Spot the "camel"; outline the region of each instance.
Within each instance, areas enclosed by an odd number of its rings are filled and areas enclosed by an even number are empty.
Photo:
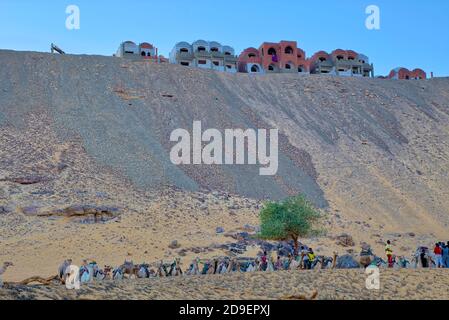
[[[320,269],[325,269],[329,268],[332,264],[333,262],[333,258],[331,257],[322,256],[318,256],[316,259],[316,262],[313,268],[317,265],[316,264],[320,263]]]
[[[180,266],[180,259],[178,258],[176,258],[172,264],[171,263],[169,274],[168,272],[168,276],[182,276],[183,274],[182,270]]]
[[[220,274],[226,273],[227,269],[228,266],[226,261],[225,260],[221,260],[218,266],[217,273]]]
[[[123,280],[124,278],[123,268],[122,270],[119,266],[118,268],[114,269],[112,273],[112,279],[115,280]]]
[[[105,266],[103,270],[99,269],[95,271],[94,278],[98,281],[111,280],[111,273],[113,269],[109,266]]]
[[[130,280],[133,275],[135,279],[136,277],[137,279],[137,274],[139,270],[139,268],[131,261],[126,261],[126,259],[123,265],[119,266],[119,269],[121,269],[123,273],[123,277],[125,277],[127,274]]]
[[[137,275],[138,278],[150,278],[150,274],[149,265],[147,264],[142,264],[138,266],[138,270]]]
[[[157,273],[157,277],[166,277],[168,276],[168,272],[166,267],[162,260],[161,260],[159,264]]]
[[[333,254],[333,260],[331,269],[335,269],[336,267],[337,260],[338,256],[338,254],[339,253],[335,252]]]
[[[65,269],[64,274],[65,272],[64,279],[64,283],[67,289],[72,290],[72,289],[76,289],[76,290],[80,289],[80,270],[78,267],[71,264]]]
[[[67,259],[59,266],[58,270],[58,274],[59,278],[63,285],[64,283],[65,285],[65,281],[67,276],[67,269],[72,263],[72,259]]]
[[[188,275],[199,275],[201,274],[199,268],[198,264],[199,262],[199,258],[196,258],[196,259],[192,261],[188,270],[186,273]]]
[[[246,270],[246,272],[254,272],[256,271],[256,267],[255,267],[254,263],[250,262]]]
[[[5,273],[9,267],[11,267],[15,265],[11,262],[4,262],[3,266],[2,267],[1,269],[0,267],[0,288],[4,287],[3,286],[3,282],[1,278],[1,275]]]
[[[227,273],[236,272],[234,271],[240,272],[240,265],[236,260],[236,259],[232,258],[228,266]]]
[[[209,266],[208,271],[207,269],[207,274],[210,275],[216,274],[218,266],[218,261],[216,259],[212,259],[214,260],[208,262]]]
[[[408,268],[408,265],[412,264],[403,256],[401,256],[399,257],[399,261],[398,265],[402,268]]]
[[[11,262],[4,262],[3,266],[2,267],[1,269],[0,267],[0,275],[4,274],[10,266],[11,267],[15,265]]]

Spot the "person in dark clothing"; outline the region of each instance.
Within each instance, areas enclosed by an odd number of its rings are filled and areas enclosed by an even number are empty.
[[[421,263],[423,268],[428,268],[429,266],[427,256],[425,250],[426,249],[422,249],[421,253],[420,254]]]

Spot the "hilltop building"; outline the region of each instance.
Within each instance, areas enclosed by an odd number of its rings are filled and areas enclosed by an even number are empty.
[[[374,77],[374,67],[369,61],[368,57],[351,50],[343,50],[339,49],[335,50],[330,54],[324,51],[320,51],[314,54],[311,58],[307,58],[305,51],[297,47],[297,42],[293,41],[282,41],[278,43],[265,42],[257,49],[253,48],[249,48],[243,51],[238,60],[238,71],[248,73],[278,73],[327,74],[339,76]]]
[[[211,41],[197,40],[191,44],[184,42],[177,43],[171,51],[169,59],[170,63],[206,69],[210,69],[220,71],[233,73],[237,72],[237,58],[235,54],[235,50],[231,46],[222,45],[215,41]]]
[[[260,46],[259,50],[262,60],[262,65],[267,73],[308,73],[309,71],[308,63],[306,59],[304,50],[297,47],[297,41],[282,41],[278,43],[265,42]]]
[[[262,58],[258,49],[252,47],[246,49],[239,55],[238,62],[238,72],[247,73],[257,73],[261,74],[266,72],[265,71],[262,65]]]
[[[340,76],[372,77],[374,77],[374,65],[369,63],[369,57],[351,50],[336,49],[330,54],[324,51],[320,51],[314,54],[309,60],[310,72],[314,74],[328,74]]]
[[[418,68],[411,71],[406,68],[405,68],[399,67],[401,68],[396,68],[391,71],[387,77],[388,79],[407,80],[413,79],[416,80],[420,80],[428,78],[426,72],[421,69]]]
[[[144,42],[138,45],[131,41],[126,41],[121,43],[115,55],[117,57],[140,60],[138,59],[147,60],[151,60],[157,62],[167,62],[167,59],[162,56],[158,56],[158,49],[151,44],[146,42]]]
[[[322,51],[317,52],[308,59],[305,51],[297,46],[297,41],[263,42],[258,49],[253,47],[247,48],[237,57],[233,48],[215,41],[197,40],[191,44],[187,42],[179,42],[173,48],[168,59],[158,54],[158,49],[149,43],[143,42],[138,45],[131,41],[126,41],[120,44],[117,53],[113,56],[138,60],[148,60],[160,63],[168,62],[174,64],[233,73],[237,72],[254,74],[277,73],[324,74],[339,76],[366,77],[374,77],[374,67],[367,56],[352,50],[337,49],[329,53]],[[427,74],[421,69],[410,70],[406,68],[395,68],[386,76],[378,76],[384,79],[401,79],[405,80],[414,79],[427,79]]]
[[[239,57],[238,64],[239,72],[254,73],[309,73],[309,67],[304,50],[297,47],[297,42],[293,41],[283,41],[276,43],[264,42],[258,49],[252,48],[245,49]]]

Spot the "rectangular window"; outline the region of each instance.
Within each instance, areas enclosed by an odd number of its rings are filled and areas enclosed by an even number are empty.
[[[207,63],[206,60],[200,60],[199,59],[198,64],[203,65],[205,65]]]

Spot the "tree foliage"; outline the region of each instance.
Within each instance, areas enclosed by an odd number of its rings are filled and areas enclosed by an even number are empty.
[[[306,237],[316,235],[321,230],[315,229],[315,224],[322,218],[321,214],[303,195],[293,196],[279,202],[270,202],[266,203],[260,214],[260,218],[261,230],[260,235],[263,239],[280,241],[293,239],[295,243],[295,253],[297,253],[297,242],[300,237]]]

